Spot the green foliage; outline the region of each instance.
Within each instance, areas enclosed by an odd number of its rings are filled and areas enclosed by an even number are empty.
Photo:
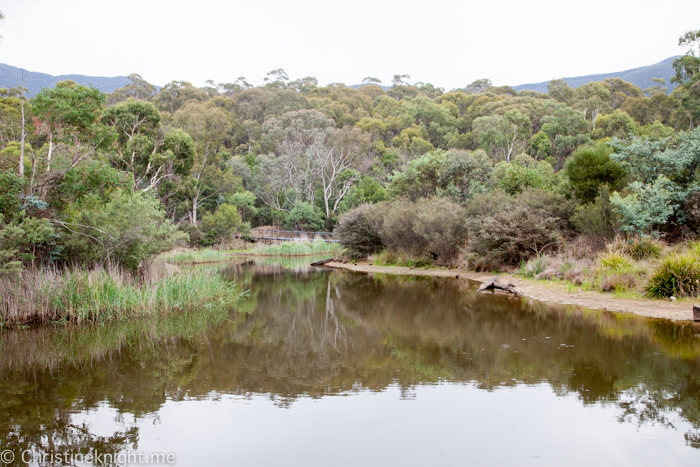
[[[624,168],[616,161],[611,158],[612,149],[604,145],[586,145],[576,150],[567,161],[564,169],[568,184],[575,199],[583,204],[593,202],[604,184],[612,190],[620,190],[623,186],[626,175]]]
[[[70,143],[74,143],[76,139],[81,140],[89,140],[100,132],[100,128],[97,122],[105,102],[105,95],[95,88],[72,84],[61,86],[60,82],[55,88],[45,88],[35,96],[32,102],[32,109],[42,124],[46,126],[49,133],[55,135],[57,139]]]
[[[255,206],[256,198],[254,194],[248,191],[232,193],[226,197],[226,202],[236,207],[236,208],[241,215],[242,220],[248,220],[257,215],[257,210]]]
[[[285,228],[292,230],[315,231],[322,231],[324,224],[322,218],[316,212],[311,204],[304,202],[299,202],[289,213],[285,222]]]
[[[388,187],[389,194],[393,197],[405,197],[414,201],[420,198],[430,197],[435,195],[437,189],[439,177],[446,157],[446,153],[442,151],[433,151],[425,154],[411,161],[405,171],[401,172],[394,172],[391,177]]]
[[[672,296],[679,297],[697,297],[700,293],[700,258],[693,254],[679,255],[681,254],[673,254],[662,260],[658,267],[654,270],[645,288],[646,294],[651,297],[658,298],[667,298]]]
[[[65,231],[65,244],[64,259],[90,263],[97,262],[103,264],[109,261],[121,264],[134,271],[141,263],[146,263],[159,254],[172,248],[176,241],[185,237],[177,228],[164,218],[163,210],[158,200],[149,196],[118,191],[106,205],[78,210],[70,221],[63,224]]]
[[[598,256],[596,263],[596,272],[599,273],[614,271],[619,271],[632,268],[632,264],[631,259],[623,253],[616,251],[608,251]]]
[[[607,186],[603,184],[598,195],[593,202],[577,206],[572,221],[577,231],[590,238],[606,240],[612,239],[619,231],[619,216],[615,211],[610,201],[610,194]]]
[[[11,171],[8,171],[0,173],[0,222],[3,218],[5,222],[11,222],[17,216],[22,205],[21,191],[23,187],[23,181],[18,175]]]
[[[223,204],[217,208],[214,213],[208,213],[203,217],[201,230],[204,234],[203,244],[207,245],[212,245],[223,242],[237,232],[246,233],[250,231],[250,225],[243,222],[235,206],[227,204]]]
[[[525,154],[520,154],[514,158],[512,164],[504,161],[496,164],[493,174],[496,182],[501,190],[510,195],[521,193],[524,189],[529,188],[544,190],[555,190],[560,181],[559,176],[555,174],[552,166],[548,163],[544,161],[538,161]]]
[[[47,253],[51,246],[55,233],[54,229],[47,219],[40,219],[28,217],[24,217],[8,224],[0,223],[0,272],[7,272],[21,270],[24,263],[34,262],[40,252]]]
[[[665,223],[673,213],[676,205],[674,198],[674,185],[662,174],[653,184],[645,185],[640,182],[634,182],[629,186],[630,194],[624,197],[616,192],[609,198],[614,210],[620,215],[622,230],[632,234],[649,234],[653,227]]]
[[[348,194],[341,203],[341,211],[346,212],[351,209],[367,203],[374,204],[380,203],[389,199],[389,195],[386,189],[380,183],[370,176],[364,176],[360,182],[353,186]]]
[[[476,194],[488,192],[493,186],[493,163],[483,151],[472,152],[454,149],[446,152],[442,151],[430,152],[411,161],[404,172],[394,172],[389,183],[388,190],[393,197],[405,197],[414,201],[420,198],[426,198],[436,196],[448,198],[454,202],[464,203],[470,199]]]
[[[493,163],[484,151],[475,151],[451,150],[447,153],[437,180],[437,196],[446,198],[456,203],[465,204],[476,195],[486,193],[494,187],[493,172]]]
[[[597,140],[604,138],[613,138],[611,137],[625,138],[629,135],[637,132],[638,128],[638,124],[627,113],[620,109],[617,109],[609,115],[599,115],[595,122],[595,128],[591,134],[592,139]]]

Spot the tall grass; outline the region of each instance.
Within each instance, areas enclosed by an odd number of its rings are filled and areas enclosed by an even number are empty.
[[[201,250],[173,252],[164,254],[163,258],[167,263],[184,264],[191,264],[215,262],[224,261],[230,258],[230,255],[218,250],[210,249],[201,249]]]
[[[137,278],[115,266],[90,271],[78,270],[55,270],[47,269],[22,271],[18,276],[0,277],[0,326],[53,322],[100,322],[137,316],[165,314],[200,309],[219,309],[231,307],[241,295],[235,284],[216,274],[178,275],[164,276],[152,275],[145,278]]]
[[[317,239],[311,242],[286,242],[278,245],[258,246],[252,250],[253,254],[266,255],[295,256],[301,256],[318,254],[323,253],[334,254],[342,249],[338,243],[328,243],[322,239]]]

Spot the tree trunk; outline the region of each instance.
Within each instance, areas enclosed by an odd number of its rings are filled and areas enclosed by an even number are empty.
[[[46,173],[50,172],[51,161],[53,148],[52,138],[52,134],[50,132],[49,135],[49,147],[47,159],[47,166]]]
[[[19,165],[19,175],[22,179],[24,177],[25,167],[24,168],[25,138],[25,117],[24,106],[23,91],[20,95],[21,107],[21,117],[22,121],[21,130],[20,156]]]

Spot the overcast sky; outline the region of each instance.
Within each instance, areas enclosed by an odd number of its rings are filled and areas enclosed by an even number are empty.
[[[409,74],[412,81],[430,82],[448,89],[462,87],[478,78],[489,78],[497,85],[514,85],[563,77],[619,71],[655,63],[685,51],[677,45],[678,37],[687,30],[700,28],[700,1],[696,0],[589,0],[582,2],[556,0],[414,1],[357,0],[353,1],[309,0],[188,1],[174,0],[5,0],[0,5],[7,18],[1,27],[0,62],[53,75],[72,74],[111,76],[139,73],[151,83],[162,85],[173,80],[187,80],[200,87],[208,78],[218,82],[232,82],[241,75],[257,86],[271,69],[284,68],[292,79],[315,75],[323,85],[331,82],[358,83],[366,76],[378,77],[387,85],[394,74]]]

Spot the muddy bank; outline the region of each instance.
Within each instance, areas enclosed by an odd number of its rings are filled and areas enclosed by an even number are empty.
[[[547,302],[579,306],[594,309],[636,314],[642,316],[675,320],[693,320],[693,304],[700,301],[682,300],[674,302],[660,300],[617,298],[611,295],[592,291],[568,290],[566,285],[554,282],[525,279],[507,274],[499,274],[499,281],[516,284],[516,290],[526,297]],[[323,266],[368,273],[378,273],[400,275],[429,276],[451,278],[461,280],[471,280],[484,283],[494,277],[494,273],[484,273],[455,269],[431,269],[400,267],[376,266],[366,262],[360,262],[356,264],[336,262],[329,262]]]

